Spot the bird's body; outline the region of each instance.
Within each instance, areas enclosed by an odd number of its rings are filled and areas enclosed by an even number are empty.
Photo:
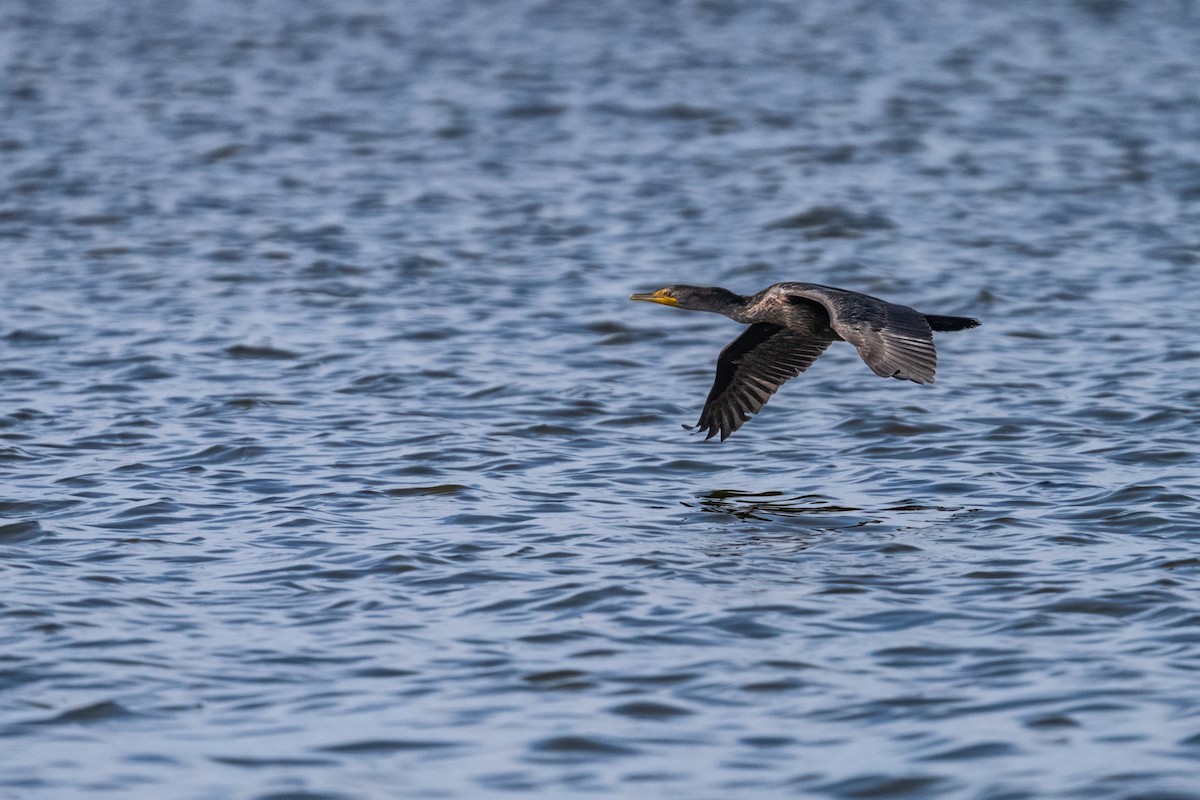
[[[671,286],[650,294],[635,294],[630,299],[722,314],[750,326],[721,351],[714,381],[697,426],[711,438],[718,433],[722,441],[758,412],[783,383],[804,371],[835,341],[847,341],[855,346],[863,360],[877,375],[932,384],[937,365],[932,331],[957,331],[980,325],[973,318],[930,315],[860,293],[816,284],[792,282],[775,284],[748,298],[718,287]]]

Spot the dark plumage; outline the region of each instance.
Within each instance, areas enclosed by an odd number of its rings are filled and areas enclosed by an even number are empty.
[[[633,294],[630,299],[653,302],[685,309],[719,313],[750,326],[721,351],[713,384],[696,427],[711,438],[718,433],[722,441],[748,421],[786,381],[805,371],[833,341],[846,341],[854,345],[865,363],[878,375],[922,383],[934,382],[937,361],[932,332],[957,331],[976,327],[981,323],[973,318],[927,314],[860,293],[815,284],[792,282],[775,284],[749,298],[719,287],[671,286],[648,294]]]

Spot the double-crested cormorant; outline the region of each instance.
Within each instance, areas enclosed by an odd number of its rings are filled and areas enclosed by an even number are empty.
[[[751,326],[722,350],[717,363],[715,379],[695,428],[707,432],[706,440],[719,433],[722,442],[760,410],[783,383],[805,371],[833,341],[846,340],[855,346],[864,362],[878,375],[922,383],[934,383],[936,356],[932,332],[967,330],[981,324],[974,318],[922,314],[916,310],[856,292],[809,283],[789,282],[775,284],[747,298],[720,287],[670,286],[651,293],[632,295],[630,299],[653,302],[685,309],[719,313]]]

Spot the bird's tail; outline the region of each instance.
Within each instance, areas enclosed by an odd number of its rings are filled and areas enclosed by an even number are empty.
[[[979,320],[972,318],[952,316],[933,315],[925,314],[924,317],[932,330],[944,332],[953,331],[958,331],[977,327],[981,324]]]

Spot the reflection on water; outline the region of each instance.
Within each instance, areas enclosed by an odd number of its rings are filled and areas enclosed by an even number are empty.
[[[890,524],[919,527],[941,520],[955,520],[968,516],[975,511],[958,507],[928,506],[912,503],[889,505],[874,510],[838,505],[829,498],[818,495],[785,496],[783,492],[775,491],[755,492],[732,489],[728,490],[714,490],[698,497],[696,503],[682,502],[684,506],[715,514],[729,515],[743,521],[786,523],[788,528],[798,531],[834,531],[871,525]]]
[[[601,795],[607,797],[1191,797],[1200,783],[1196,623],[1197,337],[1190,278],[1200,260],[1195,93],[1200,26],[1188,4],[940,4],[936,7],[806,3],[490,4],[195,0],[187,4],[80,2],[0,5],[0,232],[5,254],[0,276],[0,677],[1,797],[440,797]],[[986,320],[978,332],[938,340],[943,381],[932,387],[877,380],[849,348],[834,348],[723,445],[686,434],[734,324],[712,316],[635,314],[625,298],[645,286],[695,282],[749,292],[783,279],[821,282]]]
[[[715,490],[699,497],[698,507],[703,511],[734,515],[737,519],[766,521],[774,517],[785,516],[799,517],[802,525],[806,522],[803,518],[807,515],[836,515],[835,520],[845,515],[863,511],[862,509],[835,505],[818,495],[805,495],[785,498],[783,491],[754,492],[734,490]],[[872,520],[864,520],[856,524],[866,524]],[[834,523],[830,529],[844,526]]]

